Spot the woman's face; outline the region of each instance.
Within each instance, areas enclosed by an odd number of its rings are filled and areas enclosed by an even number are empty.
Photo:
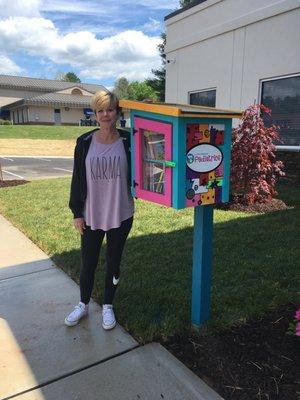
[[[111,107],[96,110],[96,119],[99,124],[103,127],[112,128],[114,128],[118,119],[118,115],[116,107],[112,107],[110,106]]]

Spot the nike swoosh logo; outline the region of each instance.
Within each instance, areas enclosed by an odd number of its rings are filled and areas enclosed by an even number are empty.
[[[118,284],[119,280],[120,279],[116,279],[114,276],[113,278],[113,284],[116,285]]]

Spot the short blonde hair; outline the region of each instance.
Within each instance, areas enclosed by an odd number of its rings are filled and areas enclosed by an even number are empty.
[[[120,112],[119,104],[119,100],[115,94],[109,91],[106,91],[102,90],[97,92],[92,96],[91,103],[91,108],[96,111],[97,110],[106,109],[110,107],[115,108],[116,108],[118,113]]]

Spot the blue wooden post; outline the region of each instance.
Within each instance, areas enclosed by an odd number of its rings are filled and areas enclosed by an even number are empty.
[[[207,320],[209,319],[210,313],[211,281],[212,248],[213,218],[213,205],[206,205],[204,206],[198,206],[194,208],[194,225],[193,248],[193,262],[192,285],[192,309],[191,316],[192,326],[198,328]]]

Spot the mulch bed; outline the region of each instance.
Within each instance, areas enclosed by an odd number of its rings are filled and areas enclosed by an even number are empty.
[[[283,201],[279,199],[273,198],[270,202],[266,203],[256,203],[252,205],[246,205],[236,202],[231,202],[223,204],[217,207],[220,209],[235,211],[253,212],[258,213],[266,213],[271,212],[288,209],[292,207],[287,206]]]
[[[5,180],[1,181],[0,179],[0,188],[2,188],[21,185],[28,183],[30,181],[22,180]]]
[[[289,324],[293,319],[296,308],[294,304],[289,304],[271,312],[261,318],[249,320],[246,324],[225,329],[211,336],[192,336],[185,338],[175,337],[162,344],[175,356],[210,386],[226,400],[294,400],[299,399],[300,388],[296,389],[296,346],[299,346],[299,337],[287,334]]]

